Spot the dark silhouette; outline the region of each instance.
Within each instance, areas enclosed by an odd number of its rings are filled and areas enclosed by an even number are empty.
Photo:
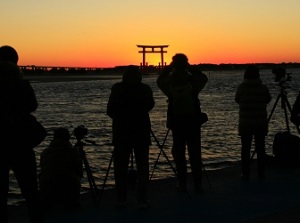
[[[183,54],[177,54],[173,56],[171,65],[165,68],[159,76],[157,80],[157,85],[164,93],[168,98],[167,127],[172,130],[173,140],[172,154],[175,161],[179,183],[179,190],[185,191],[187,184],[187,168],[185,152],[187,145],[189,155],[195,191],[199,192],[202,191],[202,168],[201,145],[201,113],[200,102],[198,95],[208,81],[207,76],[198,70],[194,70],[193,73],[188,71],[189,66],[187,57]]]
[[[293,105],[291,112],[291,116],[290,118],[291,122],[298,126],[300,125],[300,116],[299,118],[300,112],[300,91]]]
[[[8,222],[7,209],[7,204],[9,184],[9,171],[12,170],[17,180],[23,196],[27,203],[30,222],[43,222],[44,220],[40,197],[38,190],[35,150],[29,146],[25,146],[20,139],[16,138],[15,134],[17,128],[15,124],[20,120],[28,116],[37,109],[38,104],[37,103],[35,94],[33,89],[28,81],[22,79],[21,73],[17,65],[18,55],[14,48],[7,46],[2,46],[0,49],[0,80],[1,121],[1,132],[0,134],[2,146],[0,160],[0,222]]]
[[[48,207],[53,207],[56,205],[63,205],[66,207],[74,207],[80,194],[82,172],[82,164],[79,152],[76,148],[74,148],[70,142],[70,135],[68,129],[64,128],[59,128],[54,131],[54,135],[53,139],[50,144],[41,154],[40,160],[41,172],[39,176],[40,189],[43,202]]]
[[[242,146],[241,151],[242,173],[242,179],[249,179],[250,175],[250,153],[252,140],[254,135],[255,143],[255,150],[257,154],[257,169],[259,178],[265,178],[265,136],[267,135],[268,131],[267,104],[270,102],[271,98],[269,91],[266,85],[263,84],[260,78],[259,69],[253,65],[249,65],[245,71],[244,76],[243,82],[239,85],[235,96],[235,100],[239,105],[239,123],[238,132],[241,137],[241,142]]]
[[[137,66],[129,66],[127,70],[124,72],[122,82],[113,85],[107,106],[107,115],[113,119],[113,134],[114,156],[114,170],[118,204],[121,206],[125,206],[127,201],[127,176],[129,160],[130,155],[133,149],[137,166],[138,186],[137,199],[140,207],[146,207],[149,203],[147,194],[149,179],[149,152],[151,124],[148,112],[154,107],[154,102],[152,90],[148,85],[142,83],[142,76]]]

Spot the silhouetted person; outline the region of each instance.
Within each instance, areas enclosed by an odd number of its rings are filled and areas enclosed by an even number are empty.
[[[124,72],[122,82],[116,84],[112,86],[111,93],[107,106],[107,115],[113,119],[113,134],[114,156],[114,170],[118,204],[120,206],[126,206],[127,200],[127,176],[129,160],[132,149],[134,152],[137,169],[138,181],[138,186],[137,199],[140,207],[146,207],[149,203],[147,194],[148,190],[149,174],[149,146],[151,142],[150,135],[151,127],[150,118],[148,113],[154,106],[154,102],[152,90],[148,85],[142,83],[142,76],[137,66],[129,66],[127,70]]]
[[[64,128],[57,128],[54,132],[54,136],[50,144],[41,154],[40,160],[41,172],[39,176],[40,189],[43,202],[47,207],[53,207],[57,205],[63,205],[68,208],[70,207],[74,207],[80,194],[82,171],[82,164],[79,152],[76,148],[74,148],[70,142],[70,135],[68,129]]]
[[[246,70],[244,74],[244,78],[243,82],[239,85],[235,96],[235,100],[239,105],[239,119],[238,132],[241,137],[241,142],[242,146],[241,151],[242,173],[242,179],[249,179],[250,173],[250,153],[253,136],[255,141],[255,150],[257,154],[257,169],[259,178],[264,178],[265,174],[265,137],[268,133],[267,104],[270,102],[271,98],[269,91],[266,85],[263,84],[260,78],[259,69],[253,65],[249,65]]]
[[[298,126],[300,125],[300,115],[299,117],[300,113],[300,91],[293,105],[291,113],[291,119],[290,117],[291,122]]]
[[[185,54],[177,54],[173,56],[171,65],[165,68],[158,78],[157,83],[158,86],[168,98],[167,127],[172,130],[173,140],[172,154],[175,161],[179,183],[179,190],[185,191],[187,184],[186,146],[187,146],[191,167],[195,191],[200,193],[202,189],[202,168],[201,145],[201,123],[200,116],[201,112],[200,103],[198,96],[200,92],[204,87],[208,80],[206,75],[199,71],[191,73],[188,70],[189,66],[188,59]]]
[[[7,204],[9,185],[9,171],[12,170],[18,182],[22,194],[26,201],[28,208],[30,222],[43,222],[43,213],[41,207],[41,203],[38,188],[36,162],[35,151],[30,147],[22,144],[22,140],[18,139],[14,134],[16,130],[14,124],[24,117],[28,116],[37,109],[38,104],[37,103],[35,94],[33,89],[28,81],[22,79],[21,73],[17,65],[18,55],[14,48],[7,46],[2,46],[0,49],[0,94],[1,108],[0,112],[1,122],[1,129],[0,136],[1,144],[0,169],[0,222],[7,222]]]

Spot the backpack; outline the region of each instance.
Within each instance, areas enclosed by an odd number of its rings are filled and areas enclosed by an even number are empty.
[[[273,143],[273,152],[275,163],[282,166],[299,166],[300,164],[300,139],[298,136],[290,134],[289,132],[279,132],[275,134],[275,135]]]

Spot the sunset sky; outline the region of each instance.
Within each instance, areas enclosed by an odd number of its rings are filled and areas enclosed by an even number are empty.
[[[300,62],[300,0],[294,0],[25,0],[5,0],[1,2],[0,15],[0,25],[1,29],[0,40],[0,45],[10,45],[16,48],[20,56],[19,65],[60,66],[101,67],[112,67],[120,65],[137,64],[142,63],[142,54],[137,53],[140,49],[136,45],[169,45],[164,59],[168,64],[175,53],[185,53],[189,58],[191,64],[208,63],[244,63],[267,62],[277,63],[286,62]],[[146,54],[146,61],[152,65],[157,65],[160,61],[160,54]]]

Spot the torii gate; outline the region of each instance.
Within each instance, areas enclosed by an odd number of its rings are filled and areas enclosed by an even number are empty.
[[[143,54],[142,70],[144,71],[144,69],[146,65],[146,53],[160,53],[161,55],[161,66],[164,67],[164,53],[167,53],[167,51],[164,51],[164,48],[166,48],[170,45],[137,45],[137,47],[142,48],[142,49],[143,50],[138,52]],[[155,50],[158,48],[159,48],[159,50]],[[150,50],[145,50],[147,49],[152,49]]]

